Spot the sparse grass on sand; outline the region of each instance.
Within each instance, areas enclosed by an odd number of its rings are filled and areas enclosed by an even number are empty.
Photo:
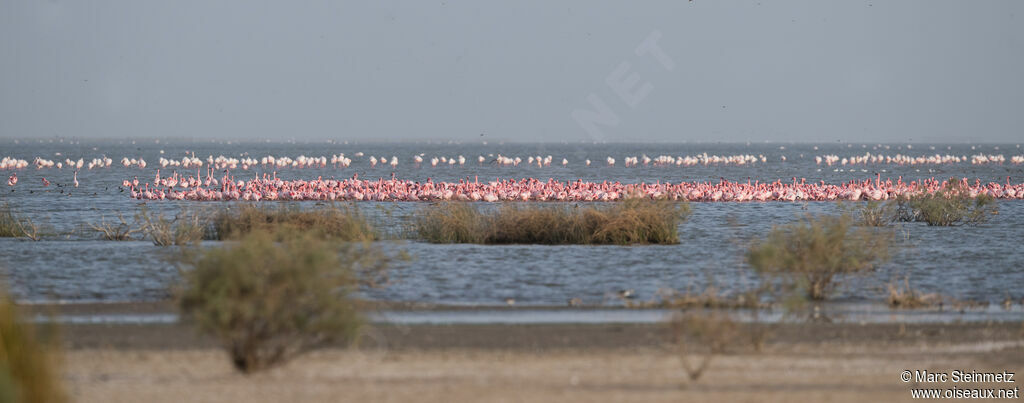
[[[252,205],[242,205],[219,211],[213,218],[213,229],[217,239],[236,239],[255,231],[264,231],[275,235],[275,239],[280,239],[281,234],[300,232],[308,233],[320,238],[344,241],[370,241],[378,238],[376,231],[354,206],[340,205],[311,209],[305,209],[292,205],[282,205],[276,209],[268,207]]]
[[[747,252],[747,260],[755,270],[773,277],[781,278],[790,286],[803,291],[812,300],[824,300],[840,283],[840,276],[867,272],[888,259],[892,234],[865,227],[853,228],[853,219],[846,214],[839,216],[806,216],[796,223],[776,227],[764,238],[754,243]]]
[[[549,206],[524,206],[516,204],[505,204],[496,211],[487,213],[480,212],[472,204],[456,202],[434,205],[423,209],[416,218],[415,229],[420,238],[433,243],[530,244],[679,244],[678,225],[690,215],[689,204],[665,200],[652,200],[640,198],[632,198],[621,202],[602,206],[559,205]]]
[[[17,402],[40,403],[62,402],[66,400],[64,391],[59,382],[56,356],[57,344],[51,340],[47,344],[31,322],[19,316],[16,305],[0,285],[0,402]]]

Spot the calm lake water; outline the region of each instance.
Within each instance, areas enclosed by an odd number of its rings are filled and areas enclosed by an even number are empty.
[[[188,153],[205,160],[207,156],[327,156],[343,153],[354,161],[349,168],[283,169],[276,171],[283,179],[346,178],[358,173],[361,178],[396,177],[417,180],[440,180],[514,178],[607,180],[627,182],[748,180],[789,181],[794,177],[831,183],[902,176],[906,180],[953,176],[992,181],[1024,182],[1024,165],[1010,164],[1010,157],[1024,153],[1016,144],[954,145],[916,145],[778,144],[396,144],[159,142],[16,142],[0,141],[0,157],[9,156],[32,161],[36,156],[54,160],[107,157],[114,159],[114,167],[79,171],[80,187],[58,186],[71,184],[73,169],[18,169],[19,185],[0,190],[0,200],[47,229],[49,235],[39,242],[0,238],[0,272],[19,301],[137,301],[165,299],[180,270],[171,262],[178,249],[153,246],[149,241],[105,242],[86,226],[103,218],[114,220],[119,212],[129,219],[143,207],[172,212],[184,207],[219,207],[223,204],[187,202],[141,202],[131,199],[117,187],[125,179],[153,180],[160,156],[179,159]],[[432,245],[411,240],[379,242],[389,252],[407,251],[414,259],[396,264],[389,287],[362,291],[366,298],[397,301],[419,301],[444,304],[504,305],[508,297],[520,305],[564,305],[569,298],[581,298],[586,304],[619,304],[615,291],[634,288],[640,300],[651,299],[659,288],[701,291],[711,283],[728,292],[744,289],[759,281],[742,260],[745,245],[768,232],[773,225],[790,223],[807,213],[835,213],[839,209],[835,203],[692,203],[693,215],[680,226],[682,244],[667,246],[530,246]],[[922,224],[901,224],[882,230],[894,232],[899,248],[893,259],[871,275],[850,279],[837,296],[838,302],[879,301],[889,280],[909,276],[912,285],[922,291],[993,302],[1024,298],[1024,252],[1020,240],[1024,234],[1024,201],[1000,201],[998,217],[977,227],[928,227]],[[867,153],[890,155],[950,155],[1003,154],[1008,162],[1000,164],[818,166],[814,156],[832,154],[845,157]],[[692,156],[701,154],[765,156],[767,162],[741,166],[717,165],[686,167],[623,167],[624,156]],[[363,202],[357,206],[393,236],[408,224],[408,216],[428,204]],[[476,157],[500,154],[511,157],[552,156],[555,162],[551,167],[477,165]],[[466,156],[465,166],[415,167],[411,157],[422,153],[429,158]],[[371,155],[400,158],[398,169],[366,162]],[[121,167],[120,158],[144,158],[150,165],[145,169]],[[269,170],[256,168],[232,171],[239,179]],[[614,167],[603,163],[609,155],[618,161]],[[43,176],[54,184],[43,188]],[[569,160],[567,168],[559,165],[563,157]],[[195,169],[177,169],[195,174]]]

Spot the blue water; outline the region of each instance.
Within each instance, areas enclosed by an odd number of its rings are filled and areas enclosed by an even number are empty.
[[[1024,166],[1009,163],[977,166],[964,163],[955,165],[825,167],[814,164],[814,155],[837,154],[843,157],[871,152],[893,155],[971,154],[1003,154],[1007,158],[1024,153],[1016,144],[956,145],[878,145],[819,144],[404,144],[254,143],[124,141],[71,144],[64,142],[0,142],[0,155],[30,160],[37,156],[58,160],[110,156],[115,166],[79,172],[80,188],[69,187],[72,169],[17,170],[20,181],[16,187],[0,189],[0,199],[45,228],[44,240],[0,239],[0,269],[12,293],[21,301],[137,301],[166,299],[180,274],[172,260],[178,249],[157,247],[144,240],[125,242],[102,241],[87,225],[121,213],[130,221],[141,208],[173,212],[183,208],[216,208],[218,204],[186,202],[141,202],[129,199],[117,186],[125,179],[153,180],[159,157],[205,156],[327,156],[341,152],[354,160],[351,168],[280,169],[277,176],[287,179],[358,175],[362,178],[390,177],[439,180],[517,178],[641,181],[745,180],[788,181],[793,177],[834,182],[902,176],[905,180],[952,176],[991,181],[1024,181]],[[745,246],[779,224],[791,223],[805,213],[834,213],[839,208],[831,203],[694,203],[692,217],[680,227],[682,244],[667,246],[530,246],[432,245],[411,240],[379,242],[388,251],[406,250],[414,259],[397,263],[388,288],[362,290],[364,298],[460,305],[503,305],[510,297],[519,305],[565,305],[570,298],[580,298],[588,305],[618,305],[617,290],[634,288],[640,300],[652,299],[659,288],[700,291],[712,284],[726,292],[740,291],[759,282],[741,257]],[[1024,201],[1001,201],[999,215],[982,226],[944,228],[905,223],[881,230],[893,232],[900,248],[893,260],[867,276],[846,279],[836,298],[839,302],[880,301],[889,280],[909,276],[912,285],[921,291],[997,303],[1008,297],[1017,302],[1024,298],[1024,251],[1020,246],[1024,225]],[[704,153],[723,155],[764,155],[768,162],[745,166],[623,167],[624,156],[693,155]],[[357,205],[390,235],[402,235],[410,214],[427,204],[403,203],[362,203]],[[477,165],[477,155],[499,154],[514,157],[553,155],[552,167]],[[414,167],[412,155],[467,157],[466,166]],[[400,157],[399,168],[368,166],[369,155]],[[150,167],[125,169],[118,164],[121,157],[145,157]],[[234,172],[238,178],[266,171],[261,168]],[[615,167],[603,165],[608,155],[619,160]],[[55,183],[44,189],[42,176]],[[568,167],[559,166],[562,158],[570,160]],[[595,162],[589,167],[582,163],[587,157]]]

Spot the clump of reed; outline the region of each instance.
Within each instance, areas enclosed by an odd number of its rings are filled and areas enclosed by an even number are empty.
[[[445,203],[428,207],[415,216],[415,230],[420,237],[432,243],[484,243],[484,230],[483,225],[484,215],[468,203]]]
[[[227,350],[235,367],[246,374],[273,366],[326,343],[350,342],[362,321],[348,295],[359,284],[376,285],[386,274],[387,258],[370,243],[344,243],[330,242],[314,234],[295,232],[276,242],[279,234],[264,230],[255,230],[242,235],[237,242],[198,251],[195,256],[187,258],[186,265],[192,268],[183,272],[184,284],[179,294],[179,304],[184,317],[194,321],[198,328],[217,337]]]
[[[156,246],[187,245],[197,243],[204,238],[206,227],[203,222],[203,214],[197,211],[181,211],[172,218],[169,218],[162,213],[152,212],[144,208],[137,214],[137,221],[141,223],[140,229]]]
[[[32,323],[19,315],[16,305],[4,289],[0,288],[0,402],[66,402],[66,395],[58,380],[57,343],[52,340],[45,341]]]
[[[9,203],[5,203],[0,209],[0,237],[27,238],[34,241],[41,239],[40,229],[31,219],[21,216],[11,207]]]
[[[278,235],[299,232],[309,233],[321,238],[345,241],[365,241],[378,239],[376,231],[355,207],[333,205],[329,207],[312,209],[302,209],[296,206],[282,205],[277,209],[253,205],[242,205],[234,208],[221,210],[212,219],[214,233],[217,239],[234,239],[242,237],[251,232],[262,231]]]
[[[897,201],[897,215],[900,221],[911,221],[924,222],[931,226],[944,226],[977,225],[988,221],[992,215],[999,214],[996,199],[985,193],[978,194],[972,197],[968,186],[964,181],[950,178],[939,191],[914,195]]]
[[[490,213],[484,213],[465,203],[446,203],[425,208],[416,216],[415,229],[420,238],[433,243],[528,244],[679,244],[678,225],[690,215],[689,204],[663,200],[654,200],[639,198],[632,198],[614,204],[601,206],[524,206],[517,204],[507,204]]]
[[[823,300],[839,285],[838,276],[863,273],[871,270],[889,258],[889,250],[892,236],[869,228],[853,228],[853,220],[848,214],[837,216],[805,216],[797,223],[774,227],[764,238],[751,245],[746,254],[747,262],[760,273],[783,279],[788,286],[801,290],[812,300]]]

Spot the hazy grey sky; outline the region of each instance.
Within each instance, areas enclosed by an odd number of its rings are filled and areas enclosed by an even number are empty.
[[[530,141],[685,141],[997,141],[1020,142],[1024,131],[1024,1],[819,1],[748,1],[684,0],[637,2],[577,0],[479,1],[67,1],[1,0],[0,5],[0,137],[139,137],[474,140],[483,132],[494,139]],[[663,53],[636,50],[651,37]],[[577,115],[598,129],[587,131],[573,115]],[[589,99],[598,99],[608,110],[598,110]]]

